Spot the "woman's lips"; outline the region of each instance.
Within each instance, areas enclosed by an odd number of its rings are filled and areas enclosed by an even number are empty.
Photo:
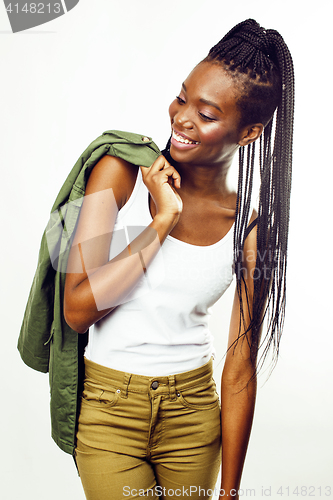
[[[185,136],[177,132],[173,129],[172,131],[171,144],[177,148],[182,149],[190,149],[195,147],[199,145],[200,143],[189,139]]]

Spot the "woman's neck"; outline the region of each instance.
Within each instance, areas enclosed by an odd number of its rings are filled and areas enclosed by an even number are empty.
[[[200,198],[214,199],[215,198],[220,199],[228,196],[231,194],[232,190],[228,184],[227,177],[229,171],[230,165],[222,167],[220,166],[206,166],[179,164],[174,165],[181,177],[181,191],[186,194]]]

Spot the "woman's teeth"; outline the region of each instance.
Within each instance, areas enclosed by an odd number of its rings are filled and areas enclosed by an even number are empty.
[[[186,144],[199,144],[199,142],[191,141],[179,135],[173,130],[172,136],[179,142]]]

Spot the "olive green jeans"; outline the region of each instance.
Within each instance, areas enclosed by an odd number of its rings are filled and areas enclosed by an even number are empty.
[[[76,460],[87,500],[118,500],[146,498],[172,500],[189,498],[201,500],[207,500],[212,497],[220,465],[220,404],[212,374],[212,361],[197,369],[172,376],[158,377],[139,376],[107,368],[85,359],[86,374],[77,434]]]

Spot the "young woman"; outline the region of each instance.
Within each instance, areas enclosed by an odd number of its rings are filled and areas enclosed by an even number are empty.
[[[291,174],[293,111],[293,68],[290,53],[281,36],[275,30],[265,30],[251,19],[234,27],[189,74],[169,110],[172,135],[166,149],[150,168],[138,168],[122,159],[105,155],[93,169],[88,181],[84,200],[67,267],[64,307],[65,320],[76,332],[83,333],[90,328],[85,357],[85,379],[77,436],[76,459],[87,500],[130,498],[211,498],[220,467],[222,442],[222,478],[220,498],[237,498],[255,405],[257,369],[272,344],[277,355],[284,314],[287,244]],[[212,376],[213,345],[208,326],[209,309],[229,286],[235,272],[237,284],[231,319],[228,347],[222,378],[220,405]],[[255,144],[258,139],[261,183],[258,211],[253,210],[251,199]],[[227,175],[236,152],[239,152],[239,178],[237,194],[227,186]],[[258,360],[261,326],[269,306],[269,314],[262,355]],[[121,246],[121,234],[136,232],[135,234]],[[275,135],[271,152],[272,130]]]

